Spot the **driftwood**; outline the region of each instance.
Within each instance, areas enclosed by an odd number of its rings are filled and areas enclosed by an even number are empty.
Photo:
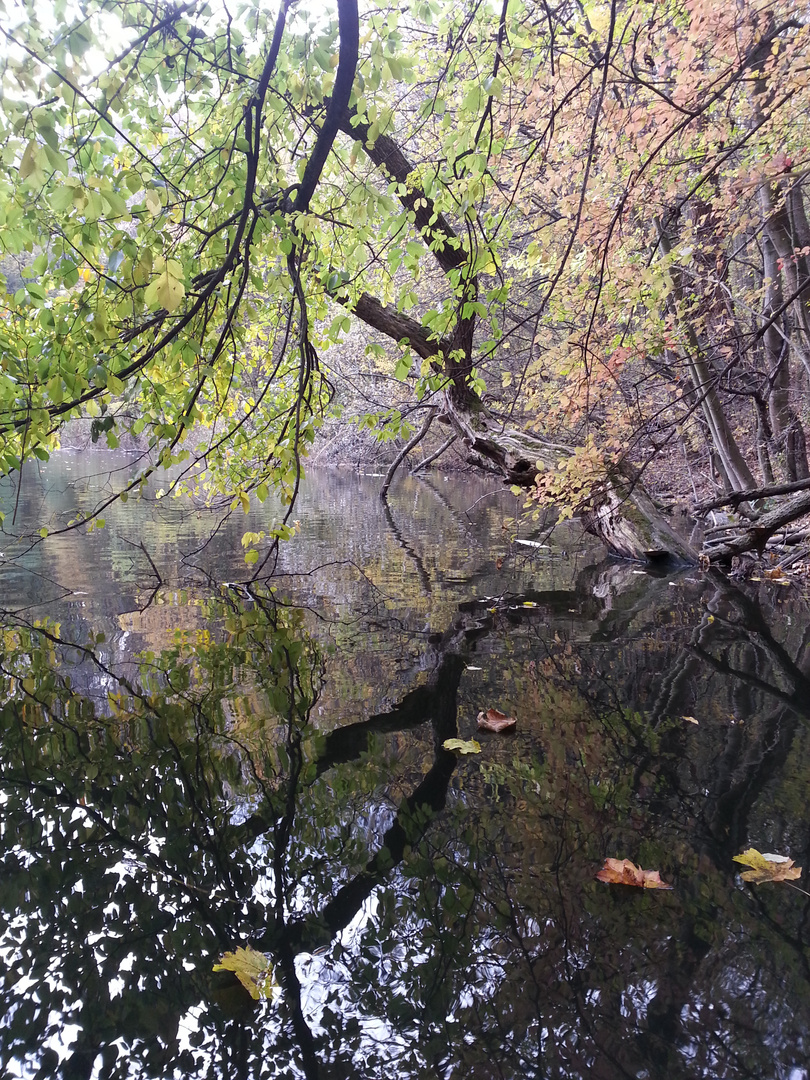
[[[810,492],[805,492],[751,521],[730,526],[733,535],[708,539],[704,545],[705,552],[712,562],[725,562],[736,556],[753,550],[761,556],[769,540],[778,531],[804,515],[810,513]]]

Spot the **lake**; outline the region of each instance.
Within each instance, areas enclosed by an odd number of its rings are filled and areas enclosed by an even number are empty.
[[[493,479],[400,476],[386,506],[377,497],[381,478],[333,470],[312,472],[296,507],[299,535],[282,546],[274,576],[249,588],[241,535],[268,527],[271,506],[229,515],[154,495],[104,510],[105,528],[24,541],[15,534],[58,528],[100,503],[134,466],[126,454],[63,452],[25,475],[21,490],[3,487],[0,808],[0,986],[0,1059],[4,1076],[78,1078],[392,1078],[808,1078],[810,1015],[810,899],[806,876],[747,883],[733,857],[751,848],[810,865],[810,662],[807,591],[788,578],[734,583],[715,571],[654,572],[610,560],[570,522],[549,538],[542,522],[513,524],[521,505]],[[597,881],[606,858],[658,873],[669,890]],[[478,731],[477,716],[493,708],[518,721],[509,733]]]

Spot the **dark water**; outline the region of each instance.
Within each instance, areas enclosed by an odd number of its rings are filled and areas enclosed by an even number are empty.
[[[570,529],[550,548],[507,544],[503,523],[516,506],[495,484],[401,480],[386,512],[374,495],[380,479],[322,472],[309,480],[297,511],[301,534],[283,550],[273,590],[222,586],[247,576],[239,536],[272,512],[233,515],[208,539],[217,518],[167,500],[110,508],[102,532],[78,531],[33,546],[3,537],[0,796],[1,1074],[11,1077],[238,1077],[806,1078],[810,1022],[810,897],[785,883],[746,885],[732,857],[750,846],[810,865],[808,604],[798,587],[766,582],[736,586],[713,573],[655,577],[605,560]],[[77,500],[91,506],[105,480],[81,478],[126,463],[111,456],[65,455],[23,485],[16,525],[71,520]],[[672,892],[601,884],[594,876],[606,857],[625,858],[660,872]],[[481,753],[460,757],[442,748],[446,738],[476,738],[476,713],[493,705],[519,720],[514,735],[478,735]],[[255,1001],[229,971],[213,971],[222,954],[250,947],[264,996]],[[8,532],[15,492],[5,493]],[[524,525],[521,538],[545,543]]]

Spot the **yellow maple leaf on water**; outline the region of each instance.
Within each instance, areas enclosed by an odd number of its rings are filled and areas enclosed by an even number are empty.
[[[272,965],[268,957],[248,946],[247,948],[238,947],[235,951],[223,954],[219,962],[212,967],[214,971],[232,971],[254,1000],[265,999],[274,999],[281,990],[274,978]]]
[[[462,740],[457,738],[445,739],[442,745],[445,750],[452,751],[456,751],[463,755],[472,754],[477,754],[481,752],[481,747],[477,740]]]
[[[794,866],[793,860],[786,857],[770,853],[761,853],[755,849],[750,848],[741,854],[733,857],[734,861],[753,868],[741,874],[742,880],[757,884],[769,882],[789,881],[799,879],[802,874],[802,868]]]

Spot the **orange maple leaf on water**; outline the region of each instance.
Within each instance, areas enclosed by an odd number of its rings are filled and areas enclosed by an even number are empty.
[[[606,858],[603,866],[596,876],[597,880],[611,884],[623,884],[648,889],[670,890],[674,887],[663,882],[658,871],[643,870],[627,859],[622,860]]]

